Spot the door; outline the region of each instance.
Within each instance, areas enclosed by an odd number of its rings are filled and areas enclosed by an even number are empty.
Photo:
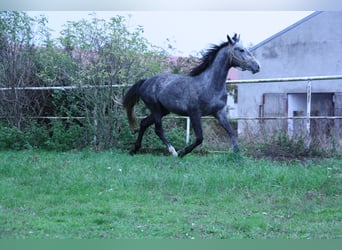
[[[263,96],[263,102],[261,115],[262,119],[261,120],[264,125],[266,132],[272,132],[282,130],[280,131],[286,132],[287,130],[287,119],[284,118],[287,117],[287,94],[283,93],[265,93]],[[284,119],[275,119],[279,117]]]

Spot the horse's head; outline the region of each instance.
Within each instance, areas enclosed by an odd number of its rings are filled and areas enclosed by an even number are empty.
[[[253,56],[249,51],[248,49],[244,47],[240,42],[240,38],[241,37],[236,34],[231,38],[228,34],[227,37],[228,41],[229,61],[230,65],[233,67],[239,68],[244,71],[247,70],[251,71],[254,74],[260,71],[260,65],[259,63]]]

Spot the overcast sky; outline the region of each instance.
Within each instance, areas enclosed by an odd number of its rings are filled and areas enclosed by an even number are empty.
[[[241,34],[241,38],[247,46],[251,44],[256,44],[308,15],[313,12],[303,11],[203,11],[128,11],[124,12],[114,11],[100,11],[95,13],[98,18],[108,19],[116,15],[120,15],[127,16],[129,27],[134,28],[139,25],[144,28],[144,36],[153,44],[161,47],[166,48],[169,43],[175,48],[174,54],[184,56],[193,55],[197,55],[211,44],[217,44],[225,40],[227,34],[233,35],[235,33]],[[76,21],[85,18],[89,18],[90,11],[47,11],[41,12],[33,11],[27,13],[32,16],[43,15],[47,16],[48,20],[48,26],[54,30],[54,37],[58,37],[63,25],[68,21]]]

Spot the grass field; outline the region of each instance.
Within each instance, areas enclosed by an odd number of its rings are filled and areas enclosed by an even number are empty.
[[[89,151],[61,153],[40,151],[9,151],[0,153],[0,239],[30,239],[80,238],[85,239],[114,238],[134,238],[155,239],[180,238],[197,239],[201,238],[230,239],[250,238],[255,239],[273,238],[300,239],[342,239],[342,225],[341,178],[342,160],[337,159],[308,160],[299,162],[285,163],[262,160],[255,160],[243,155],[228,154],[217,154],[205,155],[191,154],[182,159],[162,155],[142,154],[131,157],[125,152],[116,151],[96,152]]]

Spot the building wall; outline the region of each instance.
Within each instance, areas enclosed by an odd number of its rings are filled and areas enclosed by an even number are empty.
[[[252,79],[286,77],[313,76],[320,75],[332,75],[342,71],[342,10],[335,12],[322,12],[308,20],[300,24],[265,44],[255,49],[254,54],[261,64],[261,71],[257,74],[253,75],[243,72],[239,72],[239,79]]]
[[[261,71],[253,75],[249,72],[239,72],[238,79],[255,79],[308,76],[339,75],[342,74],[342,12],[324,12],[312,14],[312,17],[301,23],[274,37],[267,42],[258,44],[253,52],[261,65]],[[258,117],[265,93],[306,93],[306,84],[297,82],[285,83],[267,83],[239,85],[238,90],[238,116],[243,117]],[[342,80],[312,82],[312,93],[329,93],[342,92]],[[260,131],[260,122],[254,122],[239,121],[239,133],[243,133],[246,129]]]

